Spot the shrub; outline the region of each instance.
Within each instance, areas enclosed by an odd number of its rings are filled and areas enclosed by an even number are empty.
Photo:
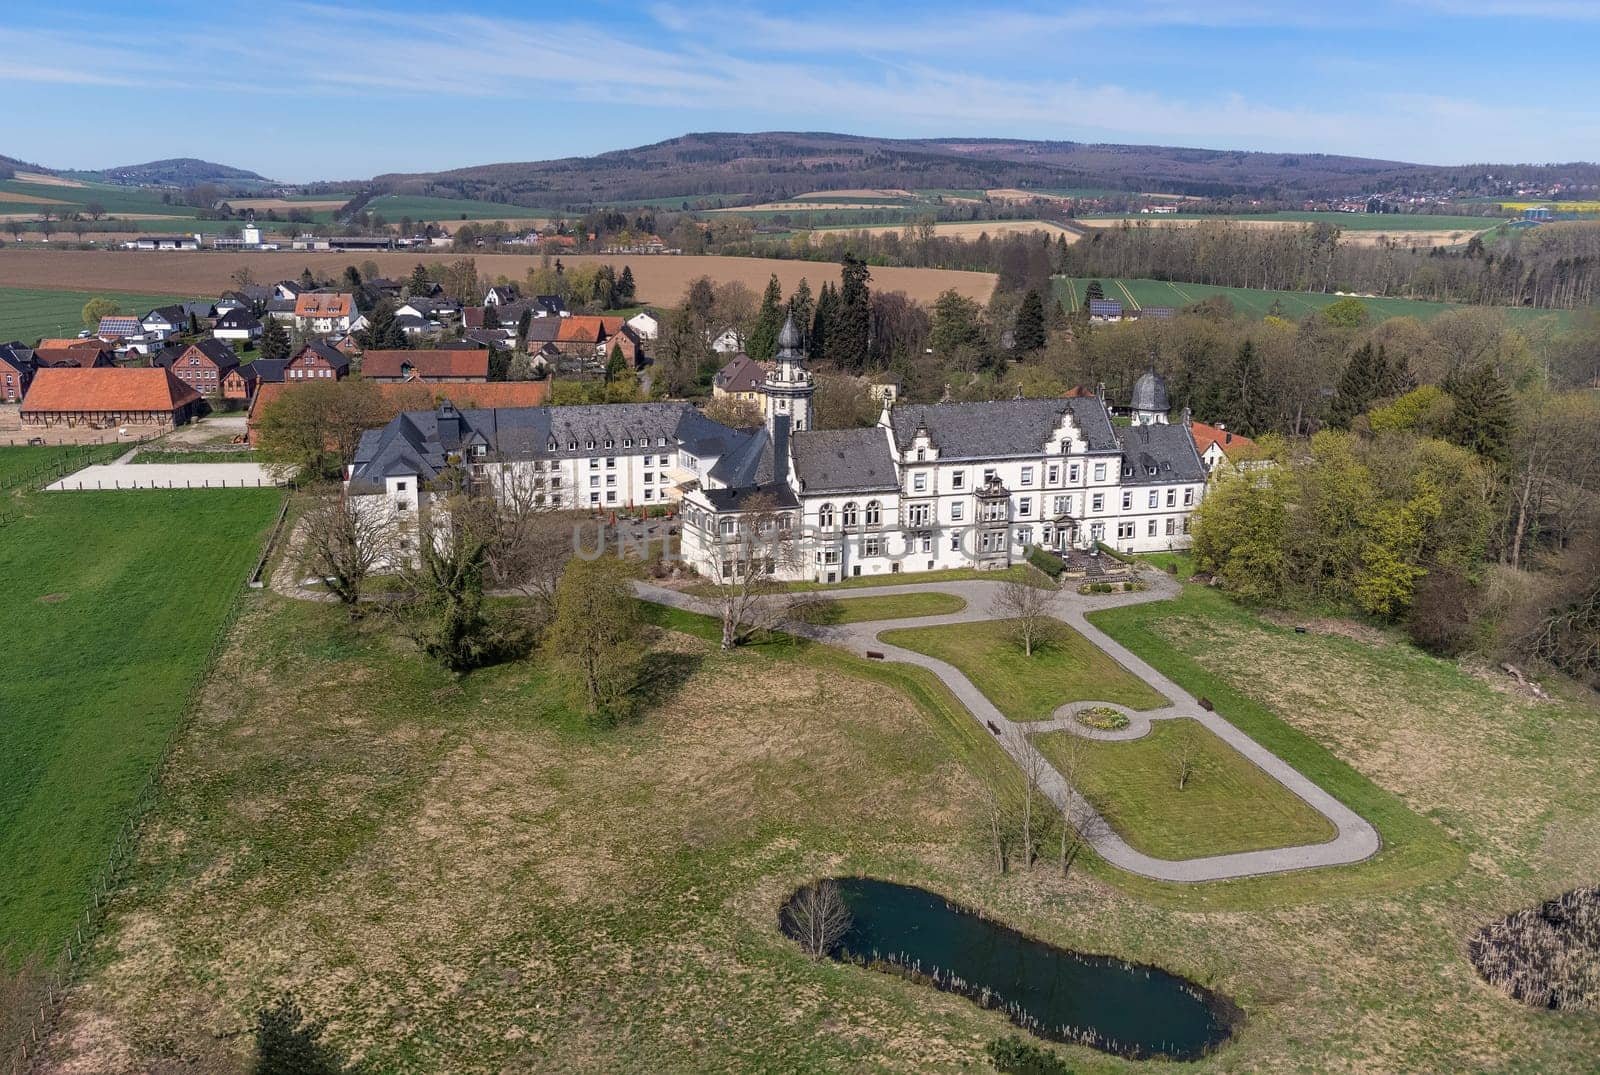
[[[349,1070],[341,1058],[327,1045],[320,1041],[323,1028],[320,1022],[306,1019],[298,1005],[289,996],[282,996],[270,1007],[258,1012],[255,1031],[256,1055],[251,1071],[255,1075],[339,1075]]]
[[[1029,563],[1053,579],[1059,579],[1065,566],[1060,557],[1038,546],[1029,546],[1025,557]]]
[[[1537,907],[1524,909],[1484,927],[1468,943],[1469,958],[1481,976],[1509,996],[1533,1007],[1560,1010],[1600,1010],[1600,886],[1568,892]]]
[[[1075,719],[1085,726],[1099,730],[1108,731],[1119,730],[1128,726],[1130,722],[1128,717],[1119,711],[1106,707],[1098,706],[1075,713]]]
[[[1477,589],[1461,573],[1450,570],[1436,570],[1422,579],[1417,586],[1408,620],[1408,629],[1411,640],[1420,647],[1440,656],[1454,657],[1467,650],[1473,642],[1475,613],[1478,603]]]
[[[996,1071],[1010,1075],[1072,1075],[1072,1068],[1054,1052],[1036,1045],[1016,1035],[991,1040],[984,1050]]]

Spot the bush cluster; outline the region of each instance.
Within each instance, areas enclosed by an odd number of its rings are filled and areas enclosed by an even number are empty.
[[[1468,942],[1468,957],[1483,978],[1513,998],[1540,1009],[1600,1011],[1600,886],[1571,891],[1533,908],[1524,909],[1485,926]]]

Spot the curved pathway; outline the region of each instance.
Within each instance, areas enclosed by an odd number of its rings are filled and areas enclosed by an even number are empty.
[[[1018,722],[1008,719],[959,669],[937,658],[879,641],[879,632],[906,627],[939,626],[1003,618],[991,611],[1002,584],[977,580],[815,591],[842,599],[927,592],[949,593],[967,601],[964,610],[944,615],[828,626],[788,623],[784,630],[866,656],[868,652],[929,669],[953,692],[980,725],[999,729],[998,742],[1019,766],[1026,766],[1034,749],[1026,733],[1065,730],[1096,739],[1132,739],[1148,733],[1151,720],[1192,717],[1333,823],[1337,836],[1323,843],[1181,860],[1159,859],[1133,849],[1061,775],[1041,757],[1033,762],[1043,773],[1039,788],[1069,819],[1100,856],[1119,868],[1153,879],[1175,882],[1204,882],[1355,863],[1373,856],[1381,847],[1381,839],[1371,824],[1218,714],[1206,710],[1187,692],[1087,621],[1085,612],[1173,598],[1180,585],[1165,575],[1142,574],[1150,589],[1137,593],[1083,596],[1067,590],[1056,591],[1049,611],[1167,698],[1171,705],[1152,711],[1137,711],[1109,703],[1085,701],[1063,705],[1049,722]],[[645,600],[714,616],[720,614],[712,602],[647,582],[637,582],[635,590]],[[1129,714],[1130,726],[1112,733],[1088,729],[1071,720],[1070,713],[1101,704]]]

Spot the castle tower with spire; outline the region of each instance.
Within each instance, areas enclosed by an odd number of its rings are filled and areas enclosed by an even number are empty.
[[[792,316],[787,317],[779,336],[776,363],[764,382],[766,423],[770,431],[778,416],[787,416],[791,430],[800,431],[812,429],[812,404],[815,388],[813,376],[804,366],[804,355],[801,349],[801,336]]]

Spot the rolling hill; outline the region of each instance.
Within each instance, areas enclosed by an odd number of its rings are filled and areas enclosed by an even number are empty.
[[[1377,189],[1458,187],[1471,190],[1492,174],[1500,179],[1600,181],[1600,166],[1590,164],[1529,166],[1469,165],[1442,167],[1357,157],[999,139],[890,139],[812,132],[696,133],[641,147],[557,160],[490,164],[430,173],[390,173],[372,179],[373,193],[471,199],[529,206],[578,206],[660,198],[741,197],[776,200],[810,191],[859,188],[1098,188],[1221,197],[1237,195],[1292,198],[1353,195]]]

